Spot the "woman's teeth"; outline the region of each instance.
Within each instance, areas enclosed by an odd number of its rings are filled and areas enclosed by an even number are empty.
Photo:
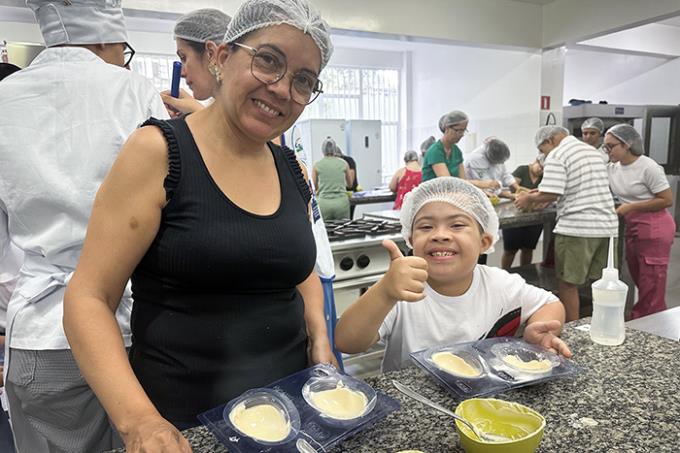
[[[277,116],[281,113],[277,111],[266,105],[262,102],[258,100],[254,100],[254,103],[262,110],[270,115],[275,116]]]

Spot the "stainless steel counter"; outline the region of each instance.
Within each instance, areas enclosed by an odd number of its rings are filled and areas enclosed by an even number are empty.
[[[680,306],[633,320],[627,322],[626,326],[633,329],[650,333],[676,341],[680,341]]]

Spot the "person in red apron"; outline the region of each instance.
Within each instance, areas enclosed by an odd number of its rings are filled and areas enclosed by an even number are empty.
[[[638,289],[638,300],[632,309],[631,319],[637,318],[661,311],[666,309],[665,298],[667,271],[671,246],[673,242],[676,225],[667,208],[672,205],[672,193],[662,167],[652,159],[644,155],[644,147],[640,134],[629,124],[621,124],[612,127],[606,133],[603,147],[609,156],[608,174],[611,190],[619,199],[621,204],[617,209],[617,214],[625,219],[626,226],[625,233],[626,260],[632,277]]]
[[[420,184],[422,177],[421,167],[418,161],[418,154],[414,151],[409,151],[405,153],[404,158],[405,166],[400,169],[394,174],[389,186],[390,190],[397,194],[393,208],[395,210],[401,209],[404,197],[408,193]]]

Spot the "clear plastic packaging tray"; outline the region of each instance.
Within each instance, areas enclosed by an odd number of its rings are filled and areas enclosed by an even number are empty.
[[[251,390],[225,404],[200,414],[198,418],[230,451],[242,453],[263,453],[268,452],[297,453],[296,441],[302,438],[319,451],[323,452],[337,445],[343,440],[370,427],[400,407],[397,401],[381,392],[377,392],[364,382],[347,375],[328,365],[316,365],[275,382],[264,388]],[[229,418],[232,409],[244,401],[255,403],[270,403],[276,399],[275,404],[291,418],[291,431],[286,439],[276,444],[259,442],[244,434],[234,427]],[[310,392],[334,388],[339,384],[352,390],[363,392],[367,399],[367,405],[362,415],[352,419],[336,419],[324,415],[308,402]],[[261,399],[253,400],[253,394],[259,394]],[[295,416],[299,417],[299,427],[295,421]],[[307,393],[307,399],[302,393]],[[286,407],[286,401],[291,405]]]
[[[511,389],[575,375],[583,370],[568,359],[514,337],[498,337],[472,342],[439,346],[416,352],[410,354],[415,363],[439,382],[450,394],[459,399],[493,395]],[[447,370],[437,364],[434,359],[441,353],[452,353],[464,361],[479,374],[467,376]]]

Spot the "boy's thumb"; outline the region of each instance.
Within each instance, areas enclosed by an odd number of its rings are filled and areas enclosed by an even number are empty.
[[[382,244],[387,250],[389,254],[392,261],[396,259],[401,258],[404,256],[399,248],[394,241],[386,239],[387,240],[383,240]]]

